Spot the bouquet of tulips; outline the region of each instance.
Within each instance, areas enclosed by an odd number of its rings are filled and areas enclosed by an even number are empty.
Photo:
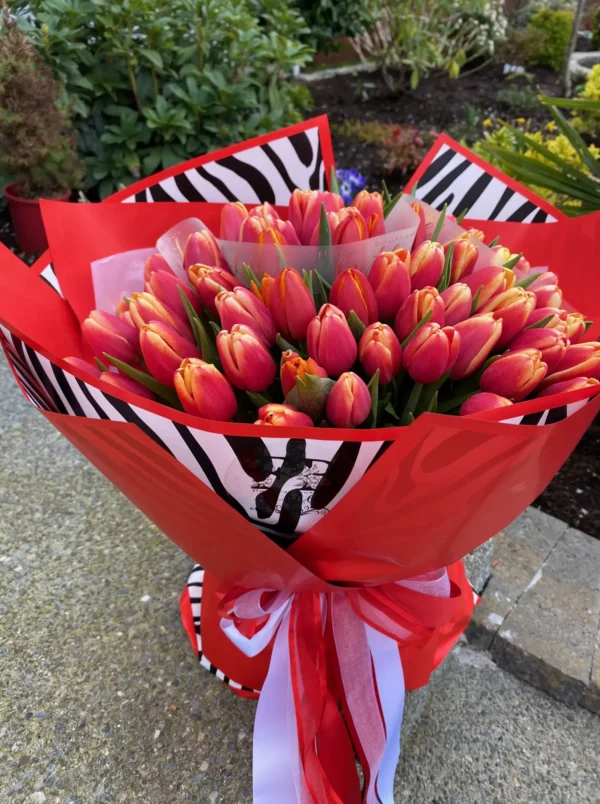
[[[515,519],[552,479],[600,408],[600,344],[593,340],[599,329],[571,305],[600,320],[597,272],[592,258],[600,241],[599,216],[586,216],[544,225],[471,220],[471,228],[412,197],[360,192],[349,207],[324,181],[333,161],[325,121],[320,118],[170,169],[99,205],[41,202],[51,252],[32,270],[7,252],[0,253],[0,339],[17,381],[29,401],[181,548],[198,562],[181,599],[182,618],[199,661],[240,696],[259,697],[254,736],[254,801],[258,804],[393,804],[404,690],[423,686],[467,625],[475,602],[460,559]],[[261,180],[248,190],[248,164],[262,166]],[[267,155],[286,154],[285,182]],[[218,181],[215,198],[204,199],[211,177]]]

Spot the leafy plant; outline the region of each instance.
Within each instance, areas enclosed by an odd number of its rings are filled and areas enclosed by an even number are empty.
[[[592,107],[588,108],[581,104],[575,107],[579,112],[572,120],[573,126],[579,131],[585,132],[594,138],[600,138],[600,115],[592,102]],[[595,102],[600,101],[600,65],[594,65],[592,68],[583,88],[578,94],[578,98],[583,100]]]
[[[414,171],[422,161],[438,134],[435,130],[422,131],[410,125],[392,127],[389,137],[383,140],[383,148],[386,153],[384,165],[390,174],[396,172],[404,174]]]
[[[483,115],[480,109],[472,104],[467,104],[465,115],[463,120],[449,129],[449,132],[452,137],[467,144],[472,142],[479,136]]]
[[[101,198],[145,175],[213,149],[301,119],[301,110],[311,105],[307,88],[288,79],[296,66],[302,66],[311,59],[311,49],[301,40],[309,34],[303,19],[286,0],[117,0],[108,4],[102,0],[18,0],[13,7],[22,10],[21,25],[55,73],[64,83],[79,135],[79,147],[87,168],[86,188],[97,188]]]
[[[514,111],[525,113],[538,109],[540,105],[537,94],[529,87],[522,89],[514,87],[511,87],[500,90],[495,97],[498,103]]]
[[[539,52],[537,56],[537,63],[558,71],[562,68],[574,20],[574,13],[569,10],[553,10],[549,8],[542,8],[531,17],[528,28],[542,33]]]
[[[295,0],[295,5],[299,10],[310,30],[309,43],[317,50],[328,50],[333,48],[338,37],[351,37],[359,35],[372,24],[377,17],[377,4],[370,0]]]
[[[332,124],[332,132],[346,137],[364,142],[379,144],[383,144],[384,140],[390,137],[393,126],[391,124],[373,120],[348,119],[339,124]]]
[[[51,72],[41,61],[35,50],[9,16],[6,7],[2,10],[0,36],[0,173],[3,179],[16,183],[22,196],[28,198],[61,196],[67,189],[76,186],[80,178],[75,145],[75,137],[68,118],[59,105],[62,89],[60,83],[54,79]]]

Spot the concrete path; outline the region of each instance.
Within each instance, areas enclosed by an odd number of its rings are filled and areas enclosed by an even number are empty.
[[[22,398],[4,362],[0,361],[0,782],[0,804],[184,804],[248,804],[251,800],[251,741],[254,704],[237,699],[215,679],[200,670],[179,622],[178,597],[192,562],[166,539]],[[600,718],[583,709],[570,709],[497,668],[485,655],[463,647],[457,650],[436,679],[426,714],[406,745],[396,801],[414,804],[520,804],[599,804]]]

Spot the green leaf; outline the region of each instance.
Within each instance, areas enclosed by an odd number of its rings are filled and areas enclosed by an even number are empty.
[[[524,330],[527,330],[539,328],[544,328],[551,321],[555,314],[550,314],[550,315],[533,324],[529,326],[524,328]]]
[[[210,319],[209,324],[215,334],[215,336],[219,334],[222,330],[222,328],[219,323],[216,322]]]
[[[283,270],[286,266],[287,268],[287,262],[283,253],[282,249],[279,244],[275,244],[275,247],[278,255],[279,261],[279,266],[280,270]]]
[[[336,172],[335,167],[331,165],[330,170],[329,182],[330,186],[330,191],[335,194],[340,195],[340,190]]]
[[[98,358],[94,356],[94,361],[96,365],[101,372],[105,372],[109,370],[107,366]]]
[[[450,283],[454,248],[454,242],[451,242],[445,257],[444,267],[439,281],[437,287],[438,292],[442,293],[443,291],[447,289]]]
[[[135,380],[166,401],[172,406],[182,411],[183,409],[175,391],[159,382],[152,376],[132,367],[118,359],[111,356],[107,353],[103,353],[106,359],[123,373]]]
[[[483,289],[483,284],[477,290],[472,298],[472,302],[470,315],[473,316],[476,312],[479,301],[480,296]]]
[[[557,108],[549,107],[553,117],[560,130],[567,138],[570,144],[579,155],[581,159],[588,168],[593,176],[600,177],[600,167],[597,161],[593,156],[589,149],[582,138],[576,130],[566,119]]]
[[[140,53],[151,65],[157,69],[162,71],[164,66],[162,57],[160,53],[154,50],[144,49],[140,49]]]
[[[437,413],[447,413],[459,407],[472,396],[479,392],[479,388],[469,391],[460,396],[455,397],[440,404],[438,404]]]
[[[243,263],[243,270],[247,280],[249,287],[253,283],[260,291],[261,284],[251,267],[247,263]]]
[[[433,309],[430,309],[423,318],[415,327],[402,343],[401,346],[403,351],[414,336],[431,318],[433,313]]]
[[[190,303],[188,298],[182,288],[179,286],[178,291],[184,305],[197,345],[201,352],[202,358],[205,362],[220,366],[220,362],[216,347],[211,340],[202,321]]]
[[[489,248],[493,248],[499,243],[500,239],[500,237],[498,236],[494,238],[488,245]]]
[[[414,412],[418,404],[421,393],[423,389],[423,385],[419,383],[415,383],[412,389],[403,412],[400,418],[400,425],[409,425],[413,419],[414,421]]]
[[[521,287],[526,289],[542,275],[542,272],[539,272],[525,278],[519,282],[515,283],[514,287]]]
[[[399,421],[399,418],[392,404],[388,403],[384,408],[384,411],[390,415],[397,421]]]
[[[324,415],[327,398],[336,381],[326,378],[322,378],[314,375],[306,374],[304,378],[296,377],[296,383],[285,398],[285,403],[292,405],[302,412],[310,416],[316,423],[320,422]]]
[[[371,428],[377,427],[379,396],[379,384],[380,370],[377,369],[367,386],[371,396],[371,412],[368,420]]]
[[[348,324],[356,341],[358,342],[362,336],[366,328],[364,324],[361,320],[356,314],[354,310],[351,310],[347,318]]]
[[[410,86],[413,91],[416,90],[417,87],[419,83],[420,78],[418,70],[414,69],[411,73],[410,80]]]
[[[395,197],[390,199],[388,203],[384,205],[384,219],[388,217],[404,193],[401,190]]]
[[[502,266],[505,268],[512,270],[523,256],[523,252],[518,254],[514,255]]]
[[[585,328],[584,330],[584,334],[592,327],[594,322],[590,320],[585,320],[584,324]]]
[[[318,244],[320,248],[331,247],[332,245],[332,235],[326,211],[325,206],[322,202],[321,206],[319,234],[319,242]]]
[[[386,183],[383,179],[381,184],[382,188],[382,196],[384,204],[384,208],[392,199],[392,197]]]
[[[323,305],[327,303],[328,299],[328,292],[326,288],[327,284],[316,270],[311,272],[314,280],[316,280],[313,295],[317,312],[320,310]]]
[[[303,281],[309,292],[311,296],[314,300],[313,287],[313,271],[308,272],[303,269],[302,273]]]
[[[265,405],[269,404],[272,401],[262,394],[248,391],[245,392],[252,403],[258,409],[262,408]]]
[[[432,242],[436,242],[439,235],[443,226],[447,212],[447,204],[445,204],[438,218],[437,222],[433,231],[430,239]]]
[[[299,354],[299,348],[293,345],[287,341],[278,333],[276,337],[276,343],[279,348],[282,352],[291,351]]]
[[[456,223],[461,226],[464,219],[467,215],[469,210],[467,209],[469,208],[465,208],[462,212],[460,212],[458,216],[456,218]]]

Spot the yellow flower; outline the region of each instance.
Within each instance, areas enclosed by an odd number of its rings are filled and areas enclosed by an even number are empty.
[[[493,123],[493,121],[489,118],[487,118],[482,121],[482,125],[485,127],[491,127]]]
[[[545,129],[550,132],[551,132],[555,131],[557,127],[555,122],[554,121],[550,121],[550,122],[546,124]]]
[[[520,117],[516,119],[516,121],[517,123],[522,125],[523,124],[527,121],[526,120],[524,117]]]

